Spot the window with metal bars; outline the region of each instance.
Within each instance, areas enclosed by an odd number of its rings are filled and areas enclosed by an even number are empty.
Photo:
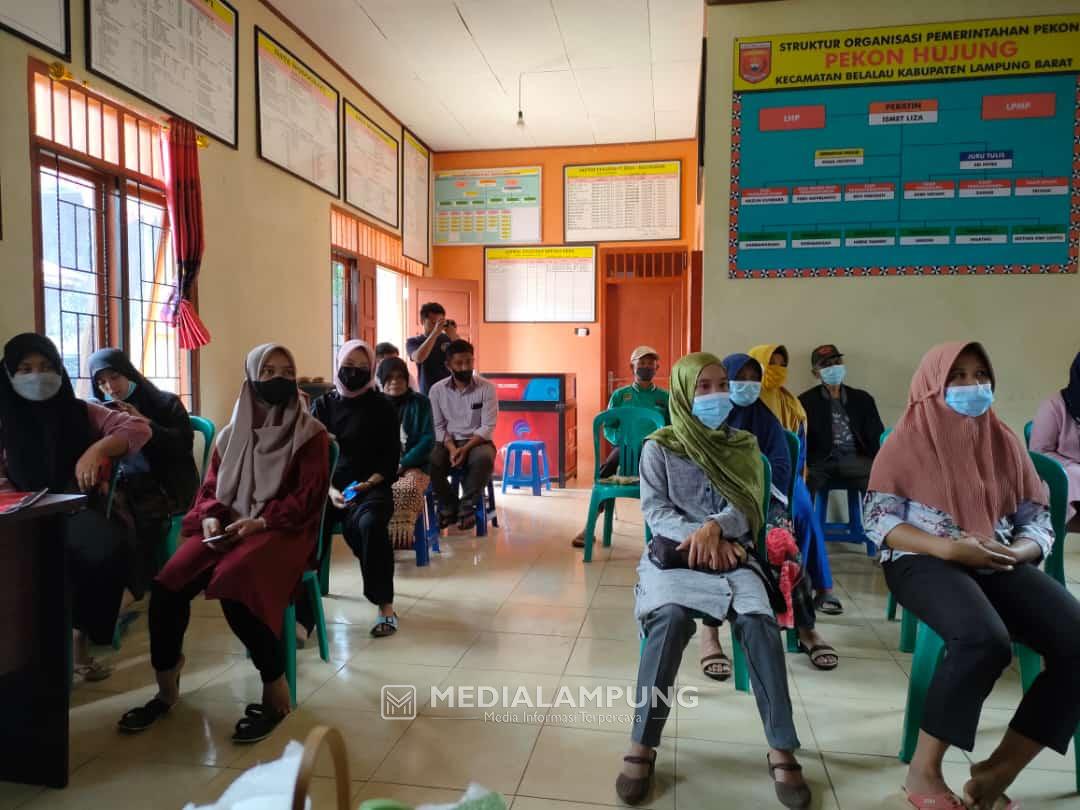
[[[194,362],[190,352],[180,350],[176,333],[168,324],[165,309],[177,284],[164,193],[161,126],[106,99],[49,78],[46,66],[31,59],[31,119],[34,130],[34,180],[36,188],[37,308],[38,329],[56,343],[79,396],[90,396],[87,362],[92,351],[110,345],[125,348],[135,366],[158,387],[178,394],[190,410],[195,405]]]

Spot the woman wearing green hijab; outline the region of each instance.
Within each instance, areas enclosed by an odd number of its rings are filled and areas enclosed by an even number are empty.
[[[672,369],[670,399],[671,425],[651,435],[643,448],[639,466],[642,511],[654,538],[638,566],[635,615],[647,639],[640,661],[635,697],[642,706],[636,710],[630,750],[615,784],[619,799],[631,805],[644,801],[650,790],[658,745],[671,705],[672,691],[684,649],[695,631],[696,618],[730,620],[747,655],[753,689],[769,745],[768,766],[780,803],[790,808],[809,808],[810,792],[793,753],[800,745],[794,726],[781,639],[763,574],[749,553],[761,524],[765,467],[754,435],[723,425],[731,407],[727,375],[718,357],[700,352],[682,358]]]

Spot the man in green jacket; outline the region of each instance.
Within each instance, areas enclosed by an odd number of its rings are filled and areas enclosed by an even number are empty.
[[[670,424],[668,404],[669,393],[652,382],[660,367],[659,353],[651,346],[643,345],[634,349],[631,355],[630,362],[635,381],[630,385],[615,390],[609,399],[608,410],[623,407],[635,407],[659,410],[663,414],[665,424]],[[619,452],[616,445],[600,468],[600,477],[605,478],[614,475],[618,472]],[[618,428],[605,426],[604,431],[606,440],[613,445],[618,444]],[[573,538],[572,546],[576,548],[584,548],[584,530]],[[612,502],[606,502],[601,509],[612,509]]]

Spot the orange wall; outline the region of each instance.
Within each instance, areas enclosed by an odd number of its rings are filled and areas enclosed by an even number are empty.
[[[593,466],[592,418],[606,406],[603,372],[603,332],[601,323],[514,324],[479,323],[478,352],[483,372],[559,372],[576,374],[578,391],[578,484],[591,486]],[[568,164],[670,159],[682,159],[682,241],[637,243],[650,246],[668,244],[692,247],[697,229],[696,212],[697,145],[695,140],[674,141],[600,146],[434,153],[434,170],[541,165],[542,169],[542,232],[544,245],[561,244],[563,233],[563,165]],[[483,312],[483,249],[479,246],[434,247],[432,268],[435,277],[476,280],[479,284]],[[574,336],[574,328],[587,325],[591,333],[586,337]],[[601,288],[598,297],[598,318],[602,309]],[[604,247],[621,243],[599,243]]]

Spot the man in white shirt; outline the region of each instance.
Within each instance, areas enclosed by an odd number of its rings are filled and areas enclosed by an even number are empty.
[[[451,341],[445,348],[447,366],[451,375],[433,385],[428,394],[432,404],[436,443],[431,455],[431,481],[440,509],[440,528],[447,528],[457,520],[459,529],[468,530],[476,526],[475,507],[484,493],[492,474],[496,453],[492,439],[498,415],[497,391],[494,385],[474,372],[474,348],[466,340]],[[450,485],[448,476],[452,468],[464,468],[463,491],[459,499],[457,488]]]

